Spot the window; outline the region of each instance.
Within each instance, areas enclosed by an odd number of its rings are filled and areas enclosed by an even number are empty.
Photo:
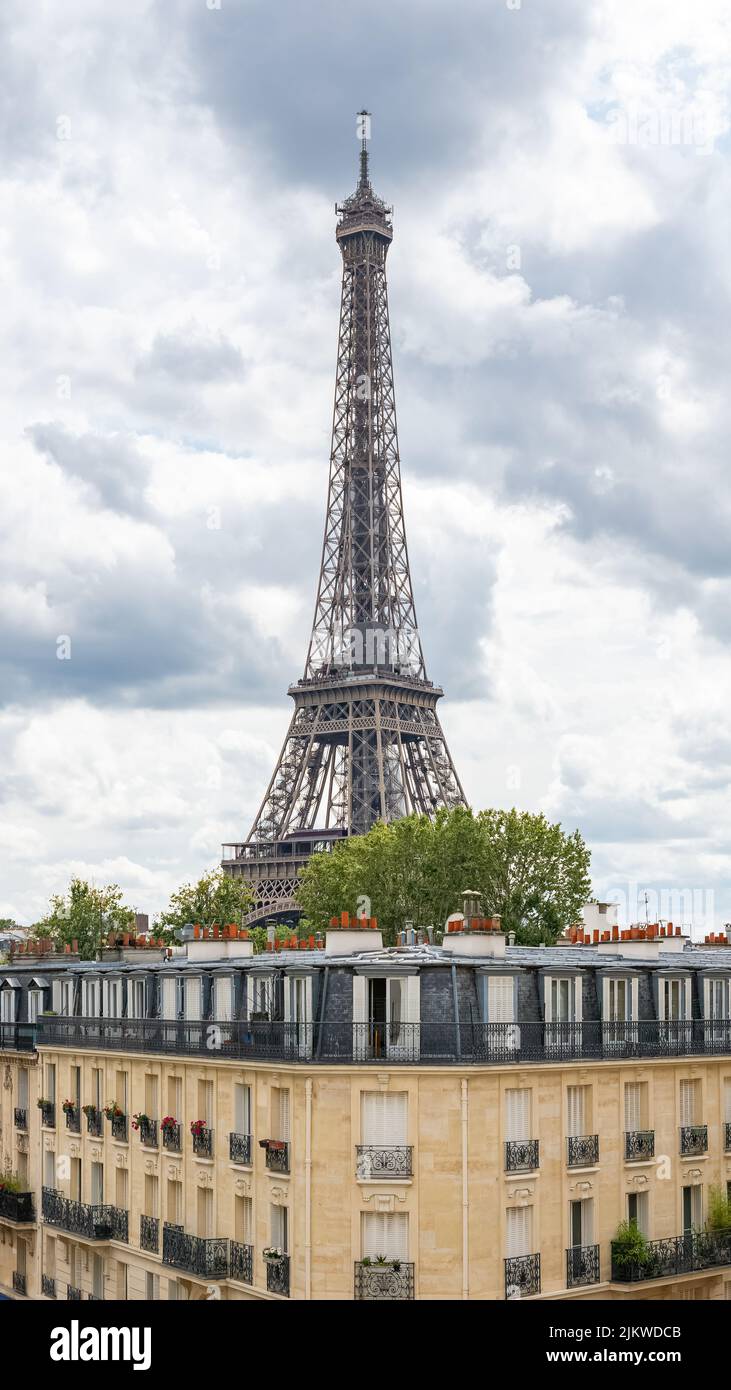
[[[690,978],[669,977],[658,979],[658,1017],[662,1020],[677,1022],[690,1018],[690,991],[691,985]]]
[[[236,1083],[234,1091],[234,1133],[242,1135],[252,1135],[251,1118],[251,1089],[248,1084]]]
[[[270,1212],[271,1245],[282,1250],[286,1254],[289,1248],[288,1217],[288,1209],[284,1206],[271,1204]]]
[[[362,1180],[368,1180],[374,1176],[408,1177],[411,1172],[410,1163],[405,1161],[409,1156],[409,1152],[389,1155],[388,1150],[407,1149],[407,1110],[408,1096],[406,1092],[391,1093],[375,1091],[361,1093],[361,1141],[357,1157],[357,1177]]]
[[[43,1185],[50,1189],[55,1189],[56,1185],[55,1158],[55,1152],[46,1149],[43,1156]]]
[[[121,1109],[124,1115],[128,1115],[128,1079],[126,1071],[117,1071],[115,1075],[115,1094],[114,1098]]]
[[[358,1060],[385,1057],[417,1060],[419,1055],[420,988],[419,976],[383,976],[371,977],[355,974],[353,978],[353,1021],[356,1026],[354,1045],[355,1055]]]
[[[582,1013],[581,1004],[581,980],[572,978],[549,978],[545,981],[545,1009],[547,1022],[562,1023],[577,1022],[581,1020]]]
[[[506,1213],[506,1254],[509,1259],[522,1257],[534,1253],[532,1247],[532,1224],[533,1210],[531,1206],[509,1207]]]
[[[626,1132],[630,1133],[644,1131],[648,1128],[647,1102],[647,1084],[643,1082],[625,1083],[624,1092],[624,1127]]]
[[[248,1245],[253,1244],[253,1201],[251,1197],[241,1196],[237,1194],[235,1198],[234,1229],[234,1238],[238,1243]]]
[[[100,1300],[104,1298],[104,1262],[102,1256],[97,1253],[93,1253],[92,1258],[92,1292],[94,1297]]]
[[[159,1300],[159,1275],[150,1272],[146,1272],[145,1277],[145,1297],[147,1301],[152,1301]]]
[[[682,1197],[683,1233],[687,1233],[700,1230],[702,1226],[702,1187],[699,1183],[694,1185],[683,1186]]]
[[[157,1176],[153,1174],[146,1174],[144,1185],[145,1193],[144,1200],[145,1204],[144,1209],[145,1214],[152,1217],[158,1217],[158,1200],[159,1182]]]
[[[121,1018],[123,1013],[122,1002],[122,980],[104,978],[102,991],[104,1016],[111,1019]]]
[[[590,1109],[591,1105],[591,1088],[587,1086],[568,1086],[567,1091],[567,1134],[571,1137],[583,1136],[589,1134],[591,1129]]]
[[[182,1226],[182,1215],[183,1211],[182,1200],[182,1183],[173,1179],[167,1181],[167,1222],[172,1225]]]
[[[193,977],[185,980],[185,1020],[196,1021],[202,1018],[202,983],[200,977]]]
[[[69,1195],[72,1200],[78,1202],[82,1201],[82,1188],[81,1159],[73,1156],[70,1160],[70,1180]]]
[[[227,1021],[233,1018],[233,982],[231,976],[221,976],[214,979],[212,1014],[213,1018],[218,1021]]]
[[[74,1012],[74,979],[56,979],[53,982],[52,988],[53,1008],[56,1013],[66,1016],[72,1016]]]
[[[178,1077],[169,1077],[167,1086],[168,1096],[168,1100],[167,1104],[168,1112],[179,1124],[182,1123],[182,1078]]]
[[[385,1255],[387,1259],[408,1261],[408,1215],[404,1213],[390,1213],[368,1212],[361,1215],[362,1224],[361,1233],[362,1257],[374,1258],[380,1255]]]
[[[569,1214],[570,1242],[571,1247],[581,1247],[593,1245],[594,1241],[593,1231],[594,1225],[593,1199],[589,1198],[571,1201]]]
[[[213,1109],[214,1105],[213,1084],[211,1081],[199,1081],[197,1098],[198,1102],[198,1113],[195,1118],[204,1120],[207,1128],[213,1128]]]
[[[729,979],[705,979],[704,984],[704,1017],[709,1020],[729,1020]]]
[[[52,1063],[47,1063],[45,1071],[45,1093],[43,1098],[52,1103],[55,1103],[56,1093],[56,1066]]]
[[[102,1163],[91,1162],[91,1201],[93,1205],[100,1205],[104,1203],[104,1168]]]
[[[271,1093],[271,1125],[272,1131],[269,1137],[281,1141],[288,1141],[290,1137],[290,1093],[288,1089],[273,1087]]]
[[[605,1045],[617,1047],[636,1036],[638,1030],[627,1027],[631,1023],[637,1023],[639,1011],[639,982],[637,978],[614,977],[610,976],[604,979],[602,987],[602,1000],[603,1038]]]
[[[100,981],[96,978],[83,978],[81,984],[81,994],[82,998],[81,1007],[82,1016],[91,1019],[99,1017],[100,1011]]]
[[[150,1073],[145,1073],[145,1113],[153,1120],[158,1118],[158,1079],[157,1075]]]
[[[20,1108],[27,1110],[29,1089],[28,1080],[28,1070],[24,1067],[20,1067],[18,1073],[18,1104]]]
[[[36,1022],[43,1011],[43,993],[42,989],[36,988],[31,988],[28,993],[28,1022]]]
[[[510,1089],[505,1091],[506,1117],[506,1141],[525,1141],[532,1138],[531,1129],[531,1091],[527,1089]]]
[[[146,1017],[145,982],[144,979],[135,979],[130,982],[128,990],[128,1016],[131,1018],[141,1019]]]
[[[648,1213],[649,1201],[647,1192],[632,1192],[627,1195],[627,1220],[635,1223],[640,1231],[649,1238],[649,1228]]]
[[[731,1078],[724,1078],[724,1118],[726,1124],[731,1123]]]
[[[102,1109],[103,1075],[101,1068],[94,1067],[91,1073],[91,1102],[99,1113]]]
[[[122,1210],[127,1210],[128,1204],[128,1173],[126,1169],[121,1168],[117,1168],[115,1174],[115,1205]]]
[[[695,1080],[680,1080],[680,1126],[687,1127],[700,1123],[700,1082]]]
[[[14,989],[10,988],[3,988],[0,992],[0,1022],[9,1024],[15,1022],[16,1014],[16,997]]]
[[[213,1191],[209,1188],[197,1188],[197,1233],[199,1237],[210,1238],[213,1234]]]
[[[178,1000],[179,1002],[178,989],[178,980],[174,977],[167,976],[162,978],[162,998],[161,1002],[162,1016],[164,1019],[173,1020],[177,1019],[179,1015]]]

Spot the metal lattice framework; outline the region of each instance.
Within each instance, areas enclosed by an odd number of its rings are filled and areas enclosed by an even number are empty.
[[[413,598],[403,513],[386,277],[386,256],[392,237],[391,211],[371,189],[364,133],[357,190],[338,207],[337,241],[344,259],[327,513],[315,614],[303,678],[288,690],[296,707],[271,781],[246,843],[224,846],[224,869],[247,876],[255,890],[256,907],[247,921],[293,911],[299,872],[312,850],[329,847],[338,837],[367,832],[377,820],[389,821],[413,812],[428,814],[466,802],[435,709],[443,692],[427,679]],[[360,113],[365,132],[368,113]]]

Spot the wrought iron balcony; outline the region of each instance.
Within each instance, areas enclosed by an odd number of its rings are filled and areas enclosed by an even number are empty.
[[[506,1258],[504,1262],[505,1272],[505,1293],[506,1299],[514,1299],[536,1295],[541,1292],[541,1260],[540,1253],[530,1255]]]
[[[381,1061],[404,1066],[422,1061],[437,1065],[493,1064],[710,1056],[731,1056],[731,1021],[707,1019],[618,1023],[589,1020],[580,1023],[526,1022],[485,1024],[466,1020],[417,1023],[373,1023],[329,1022],[306,1024],[251,1019],[220,1021],[221,1056],[235,1059],[292,1062],[303,1060],[333,1064]],[[30,1048],[36,1033],[39,1042],[58,1047],[102,1049],[150,1054],[209,1056],[207,1028],[202,1021],[150,1019],[86,1019],[56,1015],[41,1017],[31,1029]]]
[[[181,1127],[179,1123],[169,1126],[162,1127],[162,1137],[163,1147],[171,1152],[181,1153]]]
[[[40,1106],[41,1116],[41,1122],[43,1127],[50,1128],[55,1128],[55,1104],[52,1102],[45,1102]]]
[[[26,1275],[17,1271],[13,1271],[12,1276],[12,1284],[14,1292],[20,1295],[25,1296],[27,1292],[26,1283]]]
[[[539,1166],[539,1140],[510,1140],[505,1142],[505,1172],[524,1172],[536,1170]]]
[[[157,1148],[158,1146],[158,1121],[149,1119],[145,1121],[140,1121],[139,1126],[140,1141],[143,1146]]]
[[[74,1301],[81,1301],[83,1297],[80,1287],[69,1285],[67,1287],[67,1300]]]
[[[724,1129],[724,1149],[726,1152],[731,1151],[731,1122],[725,1122]]]
[[[128,1142],[128,1117],[124,1114],[120,1115],[113,1115],[111,1119],[111,1131],[113,1139],[122,1142]]]
[[[140,1222],[140,1248],[150,1253],[159,1253],[159,1219],[151,1216],[141,1215]]]
[[[708,1144],[707,1125],[692,1125],[680,1127],[680,1156],[696,1156],[707,1152]]]
[[[591,1167],[597,1165],[599,1161],[599,1142],[598,1135],[590,1136],[567,1136],[567,1163],[569,1167]]]
[[[54,1278],[45,1274],[42,1274],[41,1279],[41,1290],[43,1295],[49,1298],[56,1299],[56,1283]]]
[[[576,1246],[568,1248],[566,1252],[567,1288],[571,1288],[598,1283],[600,1279],[600,1252],[598,1244],[589,1246]]]
[[[213,1130],[207,1127],[192,1134],[193,1148],[194,1154],[199,1157],[211,1158],[213,1155]]]
[[[15,1192],[0,1188],[0,1219],[21,1223],[27,1222],[31,1223],[35,1221],[35,1215],[32,1192]]]
[[[699,1270],[731,1265],[731,1230],[690,1233],[675,1237],[648,1242],[643,1255],[639,1259],[631,1260],[624,1259],[616,1242],[612,1242],[612,1262],[611,1277],[613,1282],[631,1283],[689,1273]]]
[[[654,1158],[654,1131],[638,1131],[625,1131],[625,1161],[630,1162],[646,1161]]]
[[[87,1204],[71,1200],[56,1190],[44,1187],[42,1191],[42,1214],[44,1222],[88,1240],[128,1242],[128,1212],[108,1204]]]
[[[354,1301],[405,1301],[414,1299],[414,1264],[397,1260],[382,1264],[366,1261],[355,1262],[354,1271]]]
[[[381,1146],[361,1145],[356,1147],[357,1162],[356,1175],[359,1180],[371,1180],[408,1178],[412,1177],[412,1146]]]
[[[87,1133],[94,1137],[101,1138],[103,1134],[103,1117],[101,1111],[94,1107],[86,1111],[87,1127]]]
[[[230,1277],[241,1282],[248,1284],[253,1284],[253,1245],[230,1241]]]
[[[80,1133],[80,1112],[78,1106],[64,1109],[66,1124],[66,1128],[70,1131],[76,1133]]]
[[[14,1110],[14,1124],[17,1129],[27,1131],[28,1127],[27,1109],[16,1107]]]
[[[289,1159],[289,1141],[267,1139],[269,1140],[259,1141],[266,1151],[266,1167],[271,1171],[286,1174],[290,1172]]]
[[[290,1260],[287,1254],[276,1260],[266,1260],[266,1278],[268,1291],[289,1298],[290,1288]]]
[[[251,1166],[252,1160],[251,1135],[238,1134],[233,1132],[229,1134],[229,1158],[231,1162],[246,1166]]]
[[[29,1052],[35,1050],[36,1042],[36,1025],[32,1023],[0,1023],[0,1050]]]
[[[162,1263],[192,1274],[203,1279],[222,1279],[227,1277],[229,1261],[229,1239],[204,1238],[188,1234],[176,1226],[165,1223],[163,1229]]]

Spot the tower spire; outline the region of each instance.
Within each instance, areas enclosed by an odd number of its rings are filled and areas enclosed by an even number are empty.
[[[273,915],[296,916],[297,878],[311,852],[329,847],[340,837],[366,833],[378,819],[387,822],[414,812],[426,815],[466,802],[436,712],[442,690],[428,679],[415,612],[403,513],[385,262],[393,233],[390,208],[372,191],[368,167],[369,112],[359,111],[360,169],[358,187],[338,208],[336,235],[342,258],[342,289],[327,512],[315,612],[303,677],[288,690],[296,705],[274,774],[246,842],[224,846],[223,869],[250,881],[256,902],[249,924]]]

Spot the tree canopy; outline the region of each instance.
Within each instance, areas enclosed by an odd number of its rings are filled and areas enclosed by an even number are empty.
[[[235,923],[240,925],[242,916],[250,910],[252,899],[250,888],[243,878],[226,875],[222,868],[216,868],[203,875],[196,883],[185,884],[171,895],[168,908],[160,914],[159,925],[162,929],[172,930],[190,923],[206,926]]]
[[[122,890],[115,884],[98,887],[78,878],[73,878],[66,893],[52,896],[48,913],[40,921],[34,930],[40,935],[49,935],[58,949],[77,940],[80,957],[84,959],[94,959],[97,951],[105,944],[109,931],[128,931],[134,922],[134,910],[124,905]]]
[[[447,916],[461,908],[461,894],[466,888],[480,893],[485,915],[501,915],[505,931],[515,931],[519,944],[552,943],[566,927],[577,921],[590,892],[590,853],[578,830],[568,833],[541,814],[516,811],[486,810],[476,813],[462,807],[439,811],[434,819],[414,815],[387,824],[377,823],[366,835],[345,839],[329,851],[312,856],[301,875],[297,901],[315,927],[325,928],[331,917],[345,911],[377,916],[386,942],[392,942],[406,921],[443,930]]]

